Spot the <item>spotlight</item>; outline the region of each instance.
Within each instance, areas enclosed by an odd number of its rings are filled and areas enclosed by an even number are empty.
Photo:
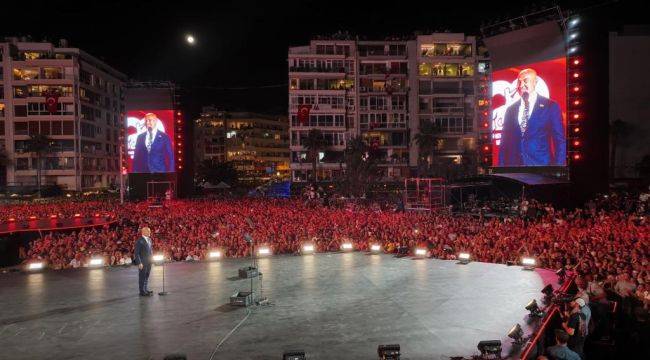
[[[258,250],[258,256],[266,256],[271,254],[271,249],[265,246],[264,247],[260,247]]]
[[[213,260],[221,258],[222,255],[220,251],[216,250],[214,250],[209,252],[208,257],[211,260]]]
[[[578,33],[576,32],[573,33],[569,35],[569,40],[573,40],[577,38],[578,37]]]
[[[304,351],[298,350],[300,351],[289,351],[284,353],[282,359],[285,360],[306,360],[306,355]]]
[[[341,245],[341,249],[345,251],[349,251],[353,249],[353,247],[352,243],[346,242]]]
[[[568,53],[571,54],[575,53],[577,51],[577,47],[574,46],[574,47],[569,48]]]
[[[29,220],[36,220],[37,218],[37,217],[33,215],[29,217]]]
[[[39,271],[43,269],[44,269],[45,265],[44,262],[32,262],[27,265],[27,270],[30,271]]]
[[[525,342],[524,341],[523,336],[524,334],[522,329],[520,325],[516,324],[509,332],[507,336],[514,340],[512,344],[521,345]]]
[[[544,316],[544,313],[540,310],[538,305],[535,299],[534,299],[529,302],[525,308],[525,309],[529,311],[531,317],[538,317],[540,318]]]
[[[572,19],[569,23],[570,28],[571,27],[574,27],[579,24],[580,20],[580,19],[576,17],[577,18]]]
[[[521,262],[524,267],[525,270],[532,270],[535,268],[536,262],[534,258],[523,257]]]
[[[89,261],[89,266],[92,267],[98,267],[103,266],[104,260],[103,258],[91,258],[90,263]]]
[[[50,219],[57,219],[58,216],[56,214],[52,214],[50,217]]]
[[[304,244],[302,248],[302,253],[305,254],[314,253],[314,245],[312,244]]]
[[[371,250],[371,252],[375,253],[379,253],[381,250],[381,246],[377,244],[372,244],[370,248]]]
[[[501,358],[502,344],[500,340],[483,340],[478,343],[477,347],[483,357],[490,355],[496,355],[496,358]]]
[[[400,360],[400,344],[390,344],[388,345],[379,345],[377,349],[378,359],[383,360]]]
[[[80,218],[81,216],[81,214],[77,213],[73,216],[76,218]]]
[[[156,254],[152,256],[152,259],[154,263],[162,263],[164,260],[164,255],[162,254]]]
[[[579,154],[574,154],[573,159],[575,160],[579,160],[581,159],[581,155]]]
[[[8,222],[12,223],[15,222],[15,218],[10,218],[9,217]]]
[[[458,261],[462,264],[468,264],[470,261],[470,254],[468,253],[459,253],[458,258],[461,261]]]
[[[426,250],[421,248],[419,248],[415,250],[415,255],[419,257],[422,257],[426,256]]]
[[[546,285],[541,291],[546,297],[552,297],[553,295],[554,290],[552,285],[550,284]]]

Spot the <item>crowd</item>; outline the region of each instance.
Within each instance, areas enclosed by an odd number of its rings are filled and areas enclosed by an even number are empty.
[[[645,217],[647,200],[618,196],[600,197],[577,211],[556,210],[549,206],[532,202],[519,205],[538,208],[537,217],[515,216],[488,219],[477,215],[454,215],[398,211],[396,207],[380,206],[376,204],[331,202],[326,204],[298,199],[179,200],[169,201],[161,208],[151,208],[147,202],[120,204],[111,201],[65,202],[51,204],[8,206],[0,208],[1,218],[26,219],[33,215],[44,217],[55,214],[61,217],[69,217],[79,214],[109,213],[119,219],[117,225],[98,228],[88,228],[73,232],[48,233],[36,240],[22,254],[26,262],[36,259],[45,260],[50,268],[59,269],[85,266],[91,257],[102,256],[109,265],[130,264],[138,229],[146,225],[153,230],[154,249],[173,261],[204,260],[210,249],[220,249],[226,257],[242,257],[250,255],[244,234],[250,234],[258,245],[268,246],[273,253],[298,254],[303,243],[312,243],[319,252],[338,251],[344,242],[352,242],[356,250],[365,251],[372,244],[381,244],[385,252],[392,253],[405,248],[426,247],[429,256],[444,259],[455,259],[457,252],[469,252],[475,261],[498,263],[518,263],[523,256],[534,257],[538,266],[553,269],[573,269],[582,276],[577,281],[584,293],[593,297],[585,301],[601,301],[604,291],[615,294],[630,313],[647,313],[650,303],[650,268],[648,262],[650,250],[650,225]]]

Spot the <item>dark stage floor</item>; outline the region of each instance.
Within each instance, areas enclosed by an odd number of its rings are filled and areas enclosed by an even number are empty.
[[[545,279],[555,279],[550,271],[523,271],[521,267],[479,263],[458,266],[454,261],[398,259],[388,255],[368,255],[360,253],[345,253],[297,257],[282,256],[260,259],[264,291],[274,305],[266,307],[252,307],[250,316],[216,352],[214,359],[281,359],[284,350],[305,349],[308,359],[376,359],[376,345],[400,343],[404,359],[439,359],[476,353],[476,345],[480,340],[499,339],[509,344],[505,335],[516,322],[527,329],[525,304],[533,298],[539,299]],[[246,309],[227,306],[229,297],[236,289],[247,290],[251,281],[235,279],[238,268],[250,263],[246,260],[228,259],[213,263],[175,263],[166,265],[167,297],[140,298],[137,294],[137,271],[135,267],[91,270],[85,269],[34,274],[14,273],[0,274],[0,359],[162,359],[166,353],[184,353],[191,359],[208,359],[217,345],[248,314]],[[159,291],[162,279],[162,269],[159,265],[151,273],[152,290]]]

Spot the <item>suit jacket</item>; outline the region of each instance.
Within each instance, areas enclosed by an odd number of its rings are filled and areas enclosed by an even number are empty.
[[[145,132],[137,136],[134,154],[133,167],[132,171],[136,173],[149,173],[174,172],[174,155],[170,138],[165,132],[158,131],[151,146],[151,151],[147,151],[146,144],[146,138],[149,132]]]
[[[135,246],[134,255],[134,264],[137,265],[141,264],[148,265],[152,263],[152,247],[149,246],[145,238],[142,235],[136,242]]]
[[[499,151],[498,166],[566,166],[566,139],[560,107],[556,102],[538,94],[536,102],[530,116],[525,133],[522,134],[518,119],[520,100],[509,106],[506,110]]]

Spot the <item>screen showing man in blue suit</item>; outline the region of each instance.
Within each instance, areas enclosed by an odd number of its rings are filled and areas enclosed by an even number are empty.
[[[159,125],[160,120],[156,114],[150,112],[144,115],[145,130],[137,136],[134,152],[132,168],[131,172],[138,173],[162,173],[174,171],[174,154],[172,146],[172,141],[166,133],[162,131]]]
[[[566,166],[566,138],[561,109],[558,103],[536,92],[537,80],[537,72],[533,69],[527,68],[520,71],[517,78],[516,90],[521,98],[508,106],[503,117],[503,126],[501,134],[497,165],[507,167],[534,166]]]

